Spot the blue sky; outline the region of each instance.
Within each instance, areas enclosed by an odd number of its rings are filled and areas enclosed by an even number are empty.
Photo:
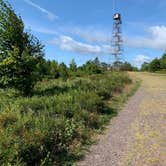
[[[26,29],[31,31],[31,32],[40,39],[45,46],[45,57],[48,59],[54,59],[60,62],[64,62],[68,65],[74,58],[78,65],[80,65],[91,59],[98,57],[102,61],[109,63],[115,60],[111,54],[111,49],[110,45],[113,21],[112,20],[112,16],[114,12],[120,12],[122,16],[123,26],[122,24],[124,44],[123,43],[124,52],[120,59],[128,61],[137,66],[139,66],[144,61],[149,61],[154,58],[161,56],[166,48],[166,11],[165,13],[166,4],[166,0],[141,0],[137,1],[133,0],[116,0],[115,7],[114,9],[113,0],[63,0],[9,0],[9,1],[17,13],[20,14],[25,24]]]

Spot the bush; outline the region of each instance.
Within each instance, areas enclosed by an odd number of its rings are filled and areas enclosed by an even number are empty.
[[[77,99],[82,110],[86,110],[90,112],[98,112],[98,113],[102,112],[103,108],[104,108],[104,104],[100,97],[94,92],[82,92],[84,93],[80,93],[78,97],[77,95]]]
[[[108,99],[116,93],[121,91],[125,85],[131,81],[125,73],[108,73],[100,75],[94,75],[78,78],[67,79],[67,83],[60,79],[56,80],[45,80],[37,85],[36,84],[34,96],[27,98],[26,97],[12,96],[11,91],[0,91],[0,97],[2,98],[3,106],[1,106],[0,119],[0,165],[21,165],[19,166],[28,165],[65,165],[70,164],[80,157],[82,148],[85,144],[89,144],[91,136],[94,131],[99,129],[107,122],[112,113],[111,109],[109,107],[106,99]]]

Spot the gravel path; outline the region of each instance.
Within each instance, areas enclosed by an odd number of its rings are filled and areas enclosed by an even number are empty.
[[[90,150],[82,161],[78,163],[78,166],[166,166],[166,102],[166,76],[161,76],[153,74],[141,73],[131,73],[131,75],[141,78],[143,80],[142,85],[133,97],[130,98],[124,109],[120,112],[118,116],[112,120],[105,133],[103,136],[101,136],[97,144],[92,146]]]

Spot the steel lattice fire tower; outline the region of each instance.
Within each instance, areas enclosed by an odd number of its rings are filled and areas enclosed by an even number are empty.
[[[114,55],[116,63],[117,62],[121,61],[120,60],[120,55],[121,55],[123,51],[122,46],[123,42],[122,37],[122,29],[121,31],[122,27],[121,29],[122,24],[121,15],[119,13],[115,13],[117,14],[114,14],[113,19],[113,26],[112,41],[112,54]]]

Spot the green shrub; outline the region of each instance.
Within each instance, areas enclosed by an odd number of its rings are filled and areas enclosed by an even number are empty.
[[[0,91],[0,97],[1,99],[0,104],[1,108],[0,117],[0,165],[17,165],[21,166],[32,165],[69,165],[81,156],[81,150],[84,145],[90,143],[92,133],[96,130],[100,129],[109,119],[113,113],[108,105],[107,100],[114,95],[114,92],[120,92],[126,84],[132,82],[125,73],[106,73],[101,75],[93,75],[80,78],[73,78],[69,79],[65,82],[61,80],[45,80],[36,85],[34,96],[28,98],[24,97],[15,96],[9,91]]]
[[[77,95],[77,99],[81,108],[81,109],[86,110],[90,112],[98,112],[98,113],[102,112],[103,107],[104,109],[104,104],[100,97],[94,92],[82,92],[84,93],[80,93],[78,97]]]

